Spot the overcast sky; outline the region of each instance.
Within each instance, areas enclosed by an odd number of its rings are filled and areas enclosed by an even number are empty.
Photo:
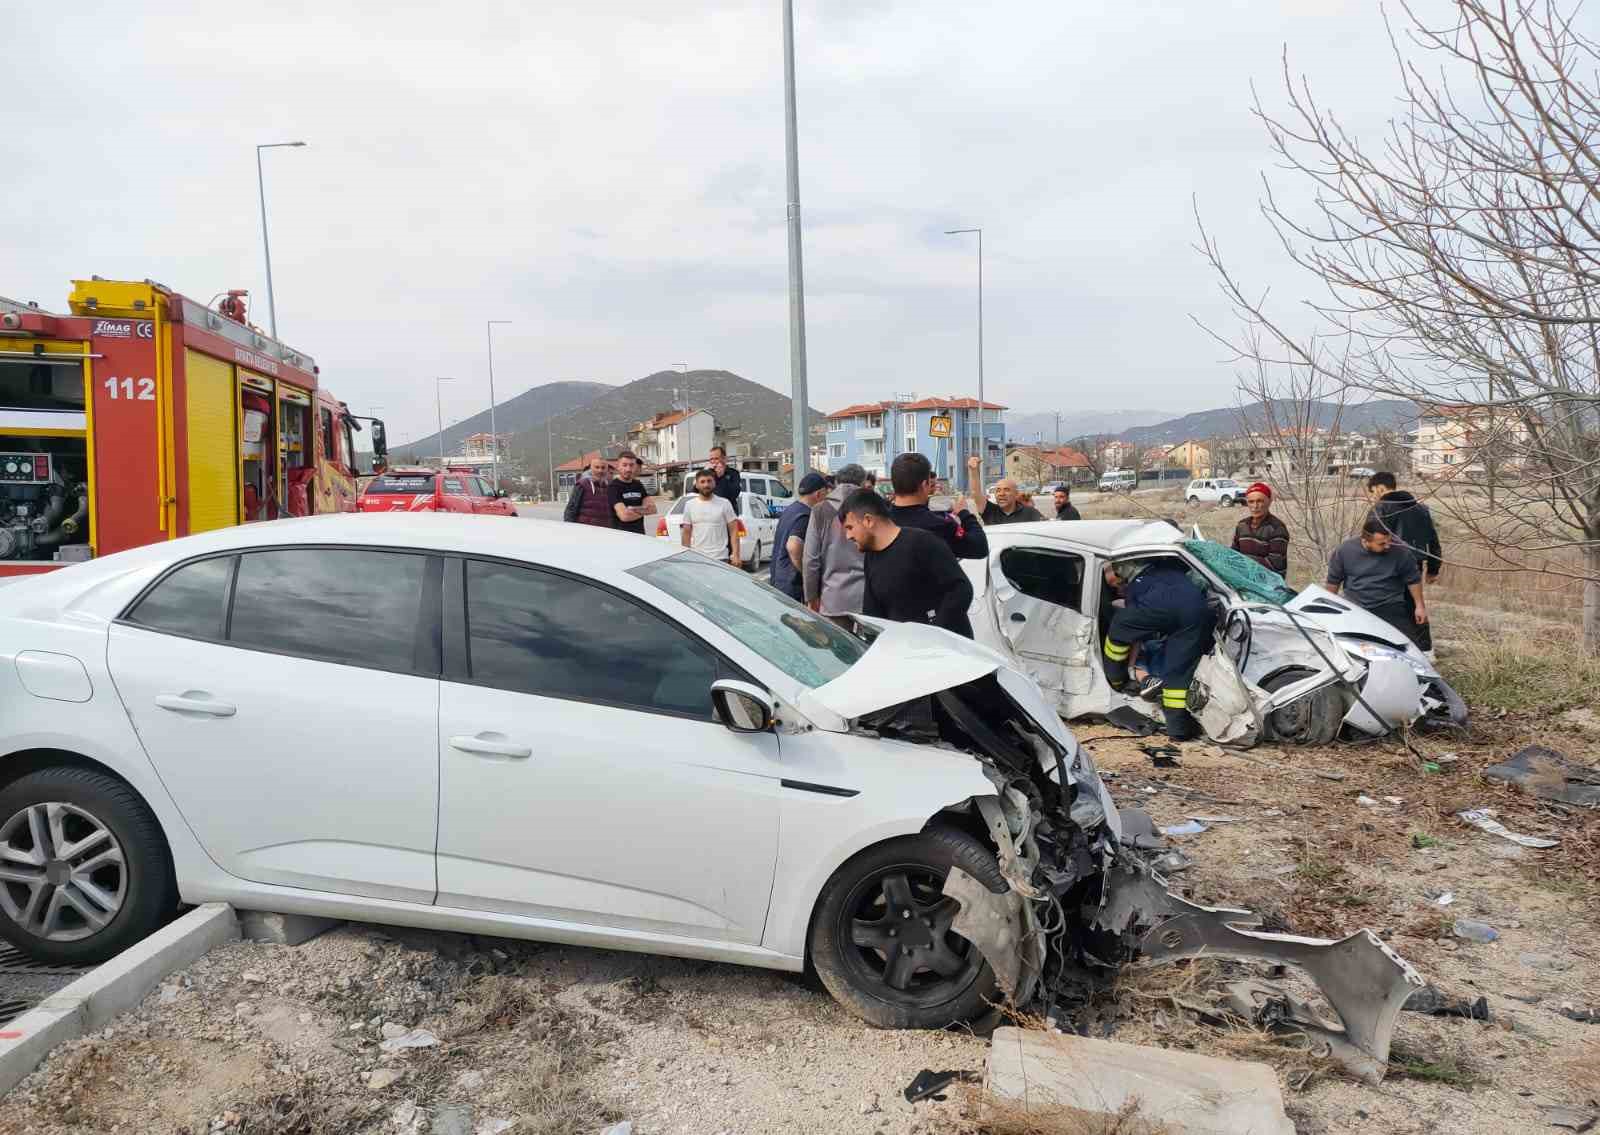
[[[495,333],[499,396],[559,378],[622,383],[677,363],[727,369],[787,392],[788,362],[781,28],[779,0],[561,0],[409,6],[332,0],[235,6],[174,1],[141,6],[92,2],[8,6],[0,174],[0,293],[62,310],[72,276],[150,277],[203,301],[231,286],[251,289],[255,321],[267,325],[254,144],[304,138],[309,148],[265,153],[279,336],[318,359],[326,383],[361,413],[377,409],[400,439],[434,430],[433,375],[444,375],[447,422],[487,405],[484,319],[515,320]],[[1245,280],[1303,295],[1255,210],[1267,142],[1249,110],[1252,79],[1277,105],[1282,47],[1350,124],[1376,131],[1393,107],[1394,73],[1377,4],[1336,0],[1064,4],[1057,0],[799,0],[796,7],[811,403],[824,410],[899,393],[976,393],[975,244],[941,230],[984,225],[988,396],[1021,410],[1167,408],[1176,414],[1232,401],[1232,372],[1190,315],[1228,324],[1213,281],[1192,247],[1194,198]]]

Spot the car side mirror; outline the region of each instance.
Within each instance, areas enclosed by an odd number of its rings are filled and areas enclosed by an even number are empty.
[[[723,725],[732,731],[740,733],[759,733],[769,731],[774,724],[776,705],[771,695],[757,686],[739,680],[721,679],[712,684],[711,693],[716,715]]]

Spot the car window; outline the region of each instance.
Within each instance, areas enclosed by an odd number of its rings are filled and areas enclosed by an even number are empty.
[[[482,561],[466,562],[467,667],[472,682],[510,691],[600,702],[628,707],[711,718],[710,687],[719,674],[719,659],[711,649],[655,613],[630,600],[592,584],[547,571]]]
[[[321,660],[411,673],[418,630],[426,555],[360,549],[297,548],[245,553],[240,559],[227,633],[229,643]]]
[[[467,495],[467,491],[462,479],[458,477],[445,477],[443,480],[443,492],[454,495]]]
[[[689,498],[686,496],[678,499],[668,511],[668,515],[678,515],[682,514]]]
[[[131,621],[153,629],[195,637],[219,640],[224,637],[228,593],[236,557],[226,556],[195,561],[177,568],[142,597],[126,617]]]
[[[1080,555],[1055,549],[1030,547],[1010,547],[1001,552],[1000,563],[1003,574],[1018,590],[1031,597],[1081,612],[1084,571],[1084,560]]]
[[[792,495],[790,489],[777,480],[771,480],[768,485],[768,491],[766,495],[776,498],[786,499]]]
[[[745,573],[693,552],[680,554],[631,569],[630,573],[685,604],[792,678],[814,689],[843,674],[866,650],[865,644],[822,616],[816,614]]]

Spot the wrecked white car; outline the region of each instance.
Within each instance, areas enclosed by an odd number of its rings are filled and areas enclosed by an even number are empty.
[[[1336,943],[1259,933],[1249,912],[1199,908],[1171,895],[1142,855],[1160,843],[1139,815],[1120,816],[1093,764],[1032,680],[990,649],[931,627],[867,623],[856,637],[737,570],[651,540],[574,526],[446,514],[365,514],[239,526],[109,556],[0,590],[0,934],[41,961],[80,965],[104,959],[161,925],[181,900],[667,954],[816,973],[842,1003],[876,1026],[937,1027],[981,1016],[1001,997],[1053,996],[1065,973],[1215,953],[1298,965],[1315,977],[1343,1024],[1307,1024],[1381,1070],[1395,1014],[1420,978],[1368,933]]]
[[[1112,691],[1103,669],[1101,647],[1117,596],[1103,581],[1103,567],[1128,561],[1176,560],[1208,591],[1217,621],[1217,647],[1200,663],[1188,703],[1208,737],[1218,742],[1247,744],[1256,740],[1325,744],[1344,732],[1375,737],[1412,723],[1465,725],[1466,706],[1422,652],[1390,624],[1315,585],[1296,595],[1274,575],[1250,590],[1225,579],[1238,554],[1208,541],[1192,540],[1164,521],[1111,520],[1015,524],[990,528],[988,559],[961,561],[975,585],[970,617],[976,636],[1036,680],[1066,719],[1133,712],[1159,722],[1160,708],[1129,690]]]

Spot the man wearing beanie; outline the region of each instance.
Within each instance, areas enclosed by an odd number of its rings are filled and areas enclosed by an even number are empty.
[[[1287,556],[1290,537],[1287,528],[1270,510],[1272,491],[1266,483],[1258,482],[1246,489],[1245,498],[1248,515],[1237,524],[1231,547],[1264,567],[1281,575],[1287,576]]]

